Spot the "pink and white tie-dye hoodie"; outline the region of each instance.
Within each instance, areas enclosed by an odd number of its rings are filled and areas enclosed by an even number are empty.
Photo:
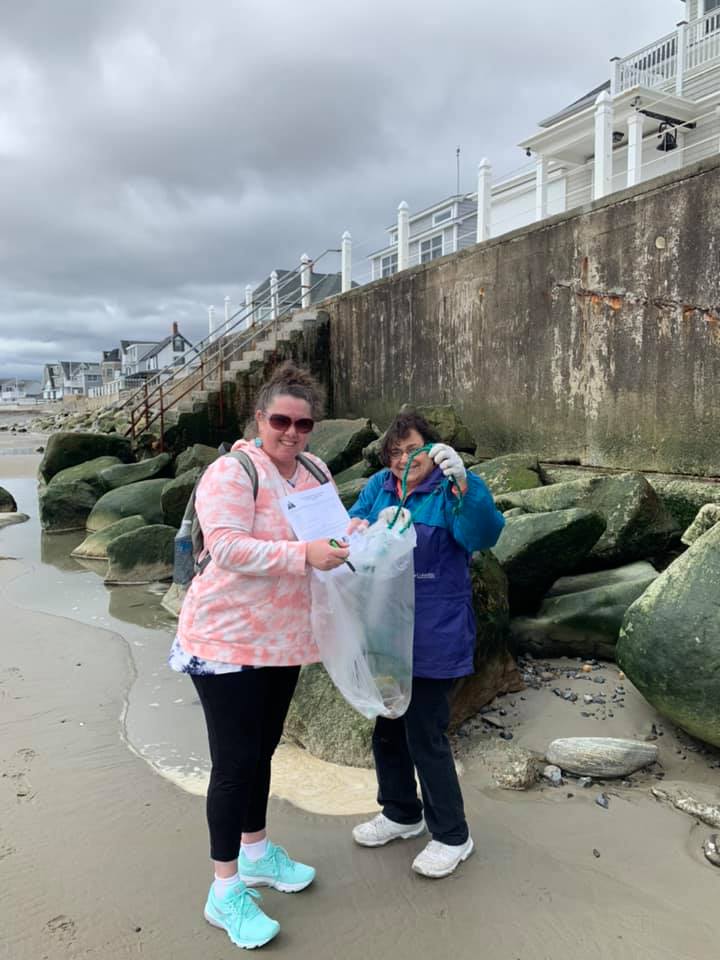
[[[253,666],[289,666],[316,662],[321,658],[311,634],[309,568],[306,564],[306,543],[297,541],[277,501],[292,491],[268,456],[252,443],[242,440],[235,443],[232,450],[243,450],[254,462],[259,477],[257,500],[253,499],[252,483],[244,467],[232,457],[221,457],[208,467],[197,490],[196,509],[211,560],[203,571],[192,580],[179,617],[178,636],[182,649],[204,659]],[[293,489],[300,491],[317,485],[317,480],[299,463]],[[315,456],[311,458],[329,476],[326,465]]]

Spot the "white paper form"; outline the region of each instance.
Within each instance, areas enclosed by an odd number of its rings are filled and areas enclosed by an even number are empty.
[[[310,541],[318,539],[336,539],[340,541],[347,538],[347,530],[350,520],[349,515],[342,503],[335,488],[329,483],[280,498],[279,503],[299,541]]]

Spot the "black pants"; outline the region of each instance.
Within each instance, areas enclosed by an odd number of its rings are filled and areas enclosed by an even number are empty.
[[[235,861],[239,853],[242,833],[256,832],[265,828],[271,771],[271,758],[281,737],[286,716],[299,674],[300,667],[267,667],[226,674],[192,677],[205,714],[212,765],[206,805],[212,859],[223,862]]]
[[[462,845],[467,839],[469,834],[464,812],[463,800],[447,735],[449,719],[449,694],[454,681],[413,678],[411,702],[405,716],[395,720],[378,717],[372,740],[379,788],[378,801],[387,817],[396,823],[409,824],[419,822],[423,813],[433,839],[449,845]],[[422,802],[417,798],[416,769],[420,783]]]

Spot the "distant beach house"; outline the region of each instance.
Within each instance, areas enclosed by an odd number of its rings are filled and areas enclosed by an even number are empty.
[[[337,273],[315,273],[308,258],[307,267],[294,270],[277,269],[252,291],[248,291],[248,322],[262,323],[288,311],[308,307],[326,298],[341,292],[341,275]]]
[[[16,403],[24,401],[34,402],[42,398],[43,386],[40,381],[26,380],[18,378],[7,378],[5,379],[0,379],[0,403]]]
[[[627,56],[610,58],[610,78],[538,124],[540,130],[519,144],[531,162],[518,172],[495,178],[489,159],[479,163],[477,192],[451,197],[411,215],[405,203],[398,207],[397,222],[388,228],[389,244],[369,256],[373,280],[551,216],[675,170],[720,152],[720,0],[678,0],[678,12],[686,15],[669,33]]]
[[[43,371],[42,388],[42,396],[44,400],[60,400],[67,396],[80,396],[87,395],[90,389],[99,386],[102,382],[101,363],[80,361],[57,361],[57,362],[45,364]]]
[[[166,369],[181,365],[189,358],[187,354],[193,350],[193,344],[179,331],[177,323],[173,323],[170,335],[160,341],[144,341],[122,340],[120,348],[120,374],[124,377],[142,377]]]

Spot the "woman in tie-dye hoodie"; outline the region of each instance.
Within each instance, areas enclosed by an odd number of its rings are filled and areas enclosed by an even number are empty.
[[[237,458],[221,457],[208,467],[197,490],[196,507],[210,561],[192,582],[183,605],[170,659],[172,668],[190,674],[205,713],[212,763],[206,806],[215,875],[204,910],[207,921],[226,930],[234,944],[246,947],[260,946],[275,936],[280,926],[259,908],[252,886],[269,885],[287,893],[301,890],[314,880],[315,869],[291,859],[283,849],[267,840],[266,815],[273,752],[278,744],[301,665],[320,660],[311,632],[309,569],[330,570],[344,562],[348,549],[332,547],[327,540],[297,541],[278,503],[281,498],[319,483],[296,457],[303,452],[314,423],[322,414],[322,392],[317,382],[305,371],[286,362],[260,390],[255,406],[256,439],[237,441],[232,450],[242,450],[252,459],[259,481],[256,499],[249,475]],[[319,459],[305,454],[328,476],[327,466]]]

